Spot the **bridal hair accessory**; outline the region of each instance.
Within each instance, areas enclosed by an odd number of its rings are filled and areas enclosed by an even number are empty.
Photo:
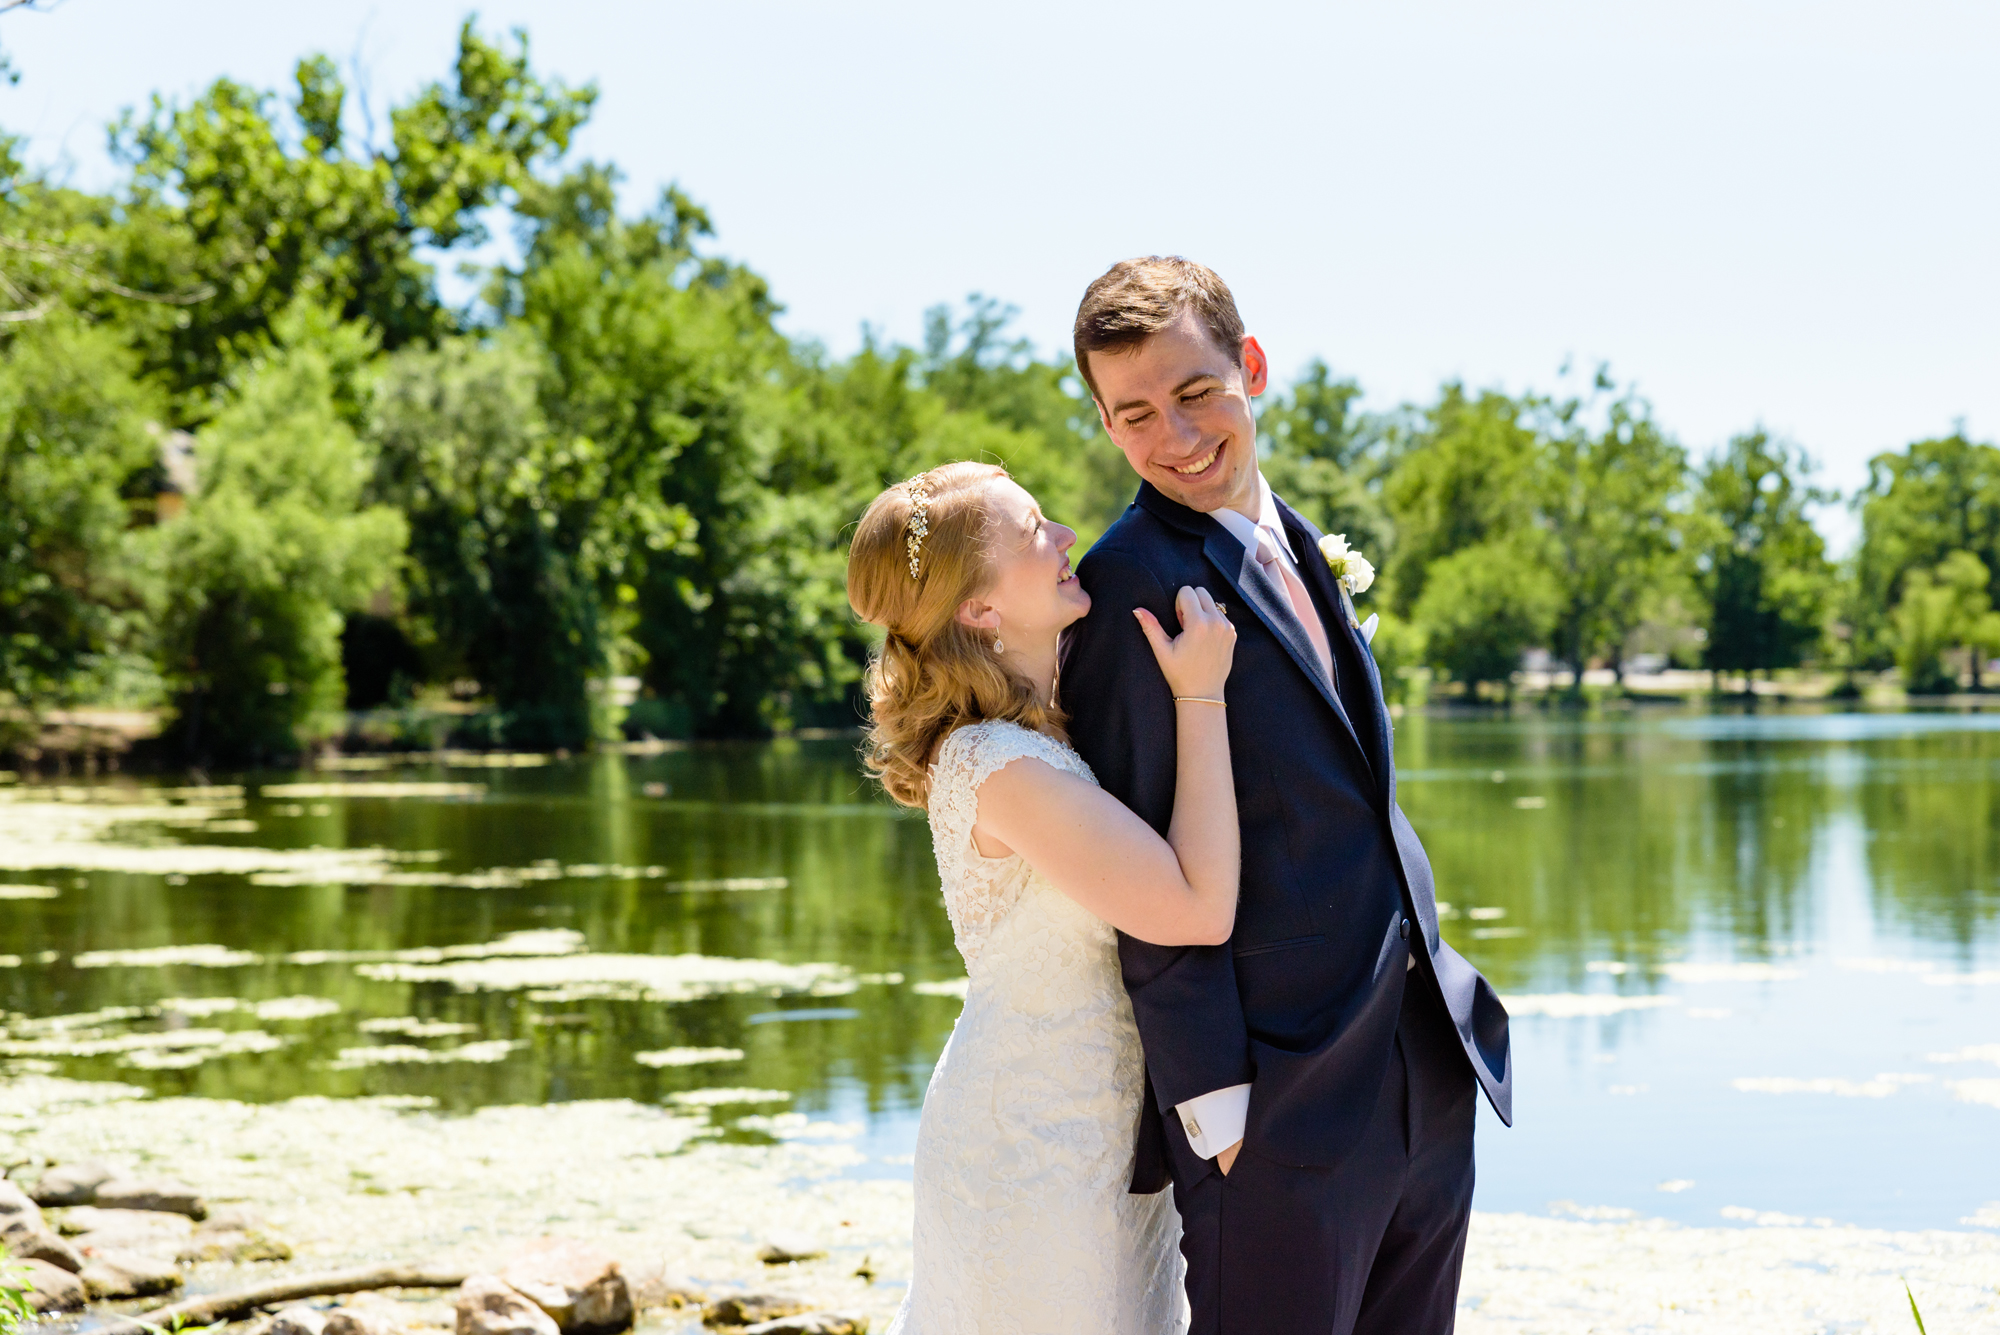
[[[931,498],[928,474],[923,474],[912,479],[906,484],[911,503],[911,512],[906,524],[905,546],[908,557],[908,569],[913,580],[920,576],[920,555],[923,542],[928,533],[928,508]]]
[[[1323,536],[1319,544],[1320,551],[1342,587],[1350,594],[1358,594],[1366,591],[1374,583],[1375,568],[1360,552],[1349,548],[1344,534]]]

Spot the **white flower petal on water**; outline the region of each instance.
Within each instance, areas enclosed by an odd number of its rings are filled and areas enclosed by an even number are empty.
[[[255,1003],[254,1011],[260,1021],[304,1021],[336,1014],[342,1009],[339,1003],[329,998],[302,995],[273,998]]]
[[[184,1016],[200,1018],[215,1014],[232,1012],[242,1008],[245,1003],[238,998],[226,996],[204,997],[172,997],[163,999],[157,1004],[161,1010],[174,1012]]]
[[[473,1024],[423,1020],[412,1016],[399,1017],[380,1017],[362,1021],[357,1027],[364,1033],[390,1033],[419,1038],[455,1037],[477,1032],[477,1026]]]
[[[665,956],[606,953],[534,958],[500,957],[450,960],[437,964],[380,963],[358,966],[356,973],[376,981],[445,982],[462,991],[531,991],[531,999],[563,1000],[587,997],[678,1002],[728,994],[751,993],[774,996],[809,993],[817,986],[845,981],[852,973],[844,966],[826,963],[785,964],[777,961],[688,954]]]
[[[1929,962],[1903,959],[1871,957],[1863,958],[1845,957],[1834,960],[1837,967],[1852,971],[1878,973],[1906,973],[1927,974],[1936,972],[1937,965]]]
[[[319,798],[380,798],[384,799],[437,798],[461,799],[483,797],[488,787],[482,783],[448,782],[378,782],[360,781],[276,784],[263,786],[259,793],[266,798],[314,799]]]
[[[733,1125],[741,1129],[758,1131],[784,1140],[853,1139],[865,1134],[866,1126],[861,1122],[834,1122],[810,1119],[806,1114],[789,1112],[776,1114],[753,1114],[735,1119]]]
[[[262,957],[255,953],[231,949],[217,944],[194,945],[86,952],[72,957],[71,964],[75,968],[153,967],[188,966],[206,968],[234,968],[258,963]]]
[[[1630,1011],[1648,1010],[1677,1005],[1678,998],[1667,996],[1623,996],[1611,994],[1562,994],[1503,995],[1500,999],[1512,1017],[1539,1015],[1555,1018],[1586,1018],[1603,1017]]]
[[[1936,1063],[1978,1062],[1990,1062],[2000,1066],[2000,1044],[1985,1044],[1962,1047],[1955,1052],[1927,1054],[1927,1060]]]
[[[663,1050],[636,1053],[633,1058],[641,1064],[656,1068],[674,1067],[737,1062],[744,1059],[745,1053],[742,1049],[718,1047],[676,1047]]]
[[[793,1096],[789,1091],[732,1087],[728,1088],[711,1088],[678,1092],[667,1096],[667,1102],[682,1107],[710,1107],[734,1104],[789,1102]]]
[[[659,888],[680,891],[729,891],[734,892],[785,889],[790,885],[787,877],[736,877],[703,879],[668,882]]]
[[[1967,1079],[1947,1082],[1955,1097],[1961,1101],[2000,1108],[2000,1079]]]
[[[1722,1217],[1753,1223],[1762,1227],[1799,1227],[1807,1224],[1808,1220],[1803,1217],[1788,1215],[1773,1211],[1758,1211],[1747,1207],[1735,1206],[1724,1206],[1719,1212]]]
[[[469,1063],[489,1064],[505,1060],[513,1051],[527,1045],[521,1041],[491,1040],[452,1048],[430,1049],[398,1044],[342,1049],[335,1060],[328,1064],[334,1069],[352,1069],[377,1065],[403,1065]]]
[[[1866,1081],[1855,1081],[1842,1078],[1746,1077],[1733,1080],[1731,1085],[1739,1091],[1770,1094],[1818,1094],[1858,1098],[1883,1098],[1891,1096],[1907,1085],[1931,1082],[1935,1077],[1923,1074],[1885,1073]]]
[[[1578,1219],[1597,1221],[1625,1221],[1637,1218],[1637,1211],[1628,1208],[1608,1206],[1586,1206],[1567,1199],[1550,1202],[1549,1209],[1552,1214]]]
[[[1793,981],[1803,976],[1799,969],[1759,962],[1736,962],[1732,963],[1672,963],[1660,965],[1658,970],[1671,980],[1681,983],[1760,982]]]

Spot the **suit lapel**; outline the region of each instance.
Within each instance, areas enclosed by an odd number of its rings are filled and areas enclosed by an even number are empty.
[[[1136,502],[1170,524],[1201,539],[1205,556],[1242,603],[1248,606],[1277,639],[1333,711],[1351,742],[1363,767],[1373,775],[1374,766],[1331,681],[1327,677],[1283,590],[1278,588],[1241,542],[1211,516],[1183,507],[1143,482]],[[1330,635],[1340,633],[1331,623],[1326,627]],[[1335,616],[1341,626],[1345,626],[1344,616]],[[1282,512],[1296,520],[1281,504]]]
[[[1367,675],[1369,702],[1374,718],[1351,721],[1351,726],[1369,728],[1377,746],[1373,754],[1383,758],[1383,772],[1376,776],[1386,784],[1393,768],[1388,759],[1393,753],[1393,742],[1388,726],[1388,715],[1378,667],[1366,642],[1360,636],[1349,615],[1349,603],[1324,560],[1319,558],[1320,531],[1279,499],[1277,504],[1288,531],[1301,542],[1310,556],[1300,564],[1304,579],[1325,605],[1334,611],[1327,628],[1329,635],[1344,638],[1353,651],[1349,661],[1358,661]]]
[[[1236,537],[1213,520],[1214,533],[1204,535],[1204,553],[1240,597],[1278,638],[1295,662],[1336,710],[1341,710],[1338,698],[1298,620],[1284,591],[1276,587],[1269,575]]]

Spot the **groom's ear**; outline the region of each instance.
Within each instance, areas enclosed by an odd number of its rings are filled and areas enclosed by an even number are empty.
[[[1098,413],[1102,425],[1107,435],[1111,437],[1111,425],[1107,410],[1102,400],[1093,393],[1092,402]]]
[[[1243,370],[1245,393],[1252,398],[1261,395],[1268,386],[1269,374],[1268,360],[1256,338],[1246,333],[1243,337],[1240,350],[1240,359]]]

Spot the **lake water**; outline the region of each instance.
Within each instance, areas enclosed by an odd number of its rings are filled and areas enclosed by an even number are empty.
[[[616,1097],[710,1105],[717,1136],[751,1140],[827,1121],[868,1156],[860,1174],[906,1175],[924,1083],[960,1006],[951,983],[963,974],[937,892],[927,826],[872,794],[846,740],[703,746],[506,765],[470,756],[380,768],[220,777],[201,789],[110,778],[0,787],[0,1058],[16,1069],[122,1081],[157,1091],[260,1101],[303,1095],[413,1095],[444,1107]],[[1621,1210],[1709,1225],[1790,1217],[1889,1227],[2000,1225],[2000,714],[1710,714],[1651,709],[1629,716],[1404,717],[1396,734],[1404,805],[1433,855],[1447,936],[1513,1000],[1518,1125],[1481,1121],[1479,1207],[1615,1217]]]

